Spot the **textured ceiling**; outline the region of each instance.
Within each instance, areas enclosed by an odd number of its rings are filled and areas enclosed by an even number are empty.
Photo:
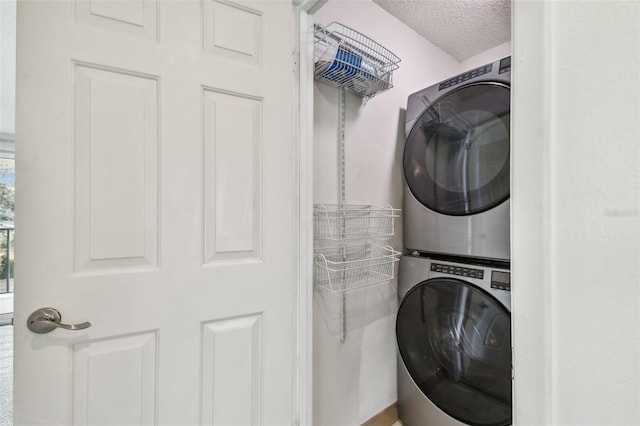
[[[460,62],[498,45],[511,40],[511,0],[372,0],[377,4],[436,46],[448,53]]]

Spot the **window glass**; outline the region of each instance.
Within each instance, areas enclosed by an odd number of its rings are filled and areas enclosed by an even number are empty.
[[[4,293],[13,293],[14,287],[13,273],[14,255],[14,230],[15,178],[15,99],[16,77],[16,2],[12,0],[0,0],[0,126],[0,293],[1,297],[0,310],[0,327],[12,323],[13,313],[13,296]],[[5,408],[8,414],[11,408],[4,407],[0,401],[0,412]],[[9,413],[7,420],[11,423],[11,417]]]
[[[13,226],[15,215],[14,216],[15,193],[15,159],[3,158],[0,157],[0,224],[5,226],[9,225]]]

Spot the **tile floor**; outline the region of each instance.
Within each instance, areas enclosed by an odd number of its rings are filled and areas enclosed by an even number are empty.
[[[0,293],[0,326],[12,323],[13,313],[13,305],[14,293]],[[5,283],[0,283],[0,288],[3,284]]]
[[[13,375],[13,325],[2,325],[0,328],[0,426],[10,426],[13,424],[12,419],[13,415],[12,411],[13,395],[12,389]]]

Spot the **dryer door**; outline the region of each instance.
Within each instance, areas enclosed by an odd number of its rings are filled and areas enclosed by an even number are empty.
[[[404,298],[399,309],[396,326],[398,346],[402,360],[416,385],[431,402],[456,420],[472,425],[493,425],[498,426],[511,424],[511,339],[510,314],[502,304],[483,290],[464,281],[451,278],[434,278],[415,286]]]
[[[404,170],[407,183],[414,196],[425,206],[437,212],[449,215],[467,215],[479,213],[498,205],[509,197],[510,88],[507,84],[481,82],[463,86],[448,93],[431,104],[417,121],[408,136],[404,154]]]

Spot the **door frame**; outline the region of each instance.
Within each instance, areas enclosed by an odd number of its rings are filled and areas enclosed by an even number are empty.
[[[313,93],[314,89],[313,66],[313,14],[328,0],[291,0],[293,7],[293,85],[293,123],[295,196],[294,207],[294,253],[298,254],[294,262],[293,279],[294,331],[292,386],[292,413],[293,425],[313,425],[313,245]]]
[[[554,159],[552,127],[554,118],[552,98],[554,89],[552,64],[553,44],[553,3],[542,0],[530,1],[512,0],[512,101],[511,152],[511,280],[516,283],[512,290],[513,401],[513,424],[539,425],[554,424],[556,374],[553,357],[554,319],[554,301],[553,278],[555,260],[552,248],[554,236],[552,170]]]
[[[512,294],[512,323],[514,383],[513,414],[514,424],[549,424],[553,411],[552,333],[549,302],[553,294],[549,278],[552,271],[552,260],[548,252],[551,230],[550,206],[551,202],[549,132],[550,113],[548,99],[550,92],[551,71],[549,60],[551,49],[548,28],[552,16],[550,4],[542,0],[528,1],[512,0],[512,55],[515,59],[512,74],[512,104],[519,113],[512,115],[511,139],[520,141],[511,150],[511,193],[528,194],[523,198],[511,196],[511,274],[520,284]],[[294,412],[295,425],[313,425],[312,364],[312,307],[313,289],[312,285],[313,131],[313,72],[312,15],[328,0],[292,0],[294,13],[294,106],[294,141],[298,141],[295,154],[297,186],[296,238],[295,247],[299,249],[295,282],[302,284],[293,290],[296,304],[294,359]],[[517,175],[512,172],[517,168],[521,171]]]

